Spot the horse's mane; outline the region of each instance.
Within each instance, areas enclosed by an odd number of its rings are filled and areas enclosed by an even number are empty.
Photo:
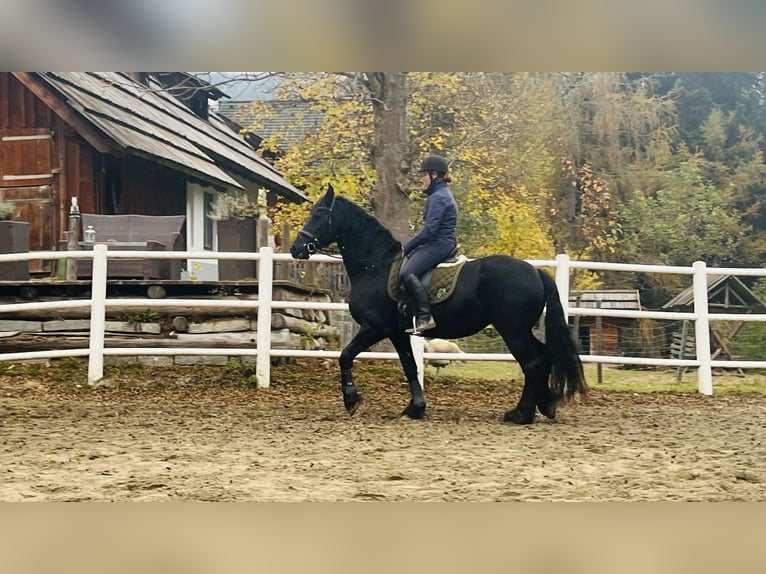
[[[344,244],[344,248],[360,253],[364,253],[367,259],[387,258],[392,259],[397,254],[401,252],[402,245],[381,222],[358,205],[346,198],[335,196],[336,204],[334,210],[337,214],[338,228],[343,237],[339,242]]]

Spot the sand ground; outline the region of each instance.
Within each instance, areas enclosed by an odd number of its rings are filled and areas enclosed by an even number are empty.
[[[501,422],[503,412],[515,405],[520,389],[512,382],[466,384],[445,380],[427,380],[428,414],[421,422],[399,418],[409,394],[400,381],[368,373],[359,386],[366,392],[362,413],[351,419],[343,409],[333,371],[301,371],[290,365],[275,369],[269,390],[198,379],[176,373],[166,384],[139,380],[93,389],[85,385],[54,383],[33,377],[0,377],[0,501],[700,501],[766,501],[766,394],[748,394],[707,397],[695,394],[603,392],[593,388],[586,397],[562,406],[555,422],[539,417],[533,425],[517,426]]]

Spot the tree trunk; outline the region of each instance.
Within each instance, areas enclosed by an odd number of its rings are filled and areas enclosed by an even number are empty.
[[[407,175],[407,165],[408,135],[406,121],[407,87],[406,82],[406,73],[384,72],[366,72],[368,86],[371,92],[374,117],[374,130],[372,156],[377,178],[372,193],[372,203],[374,214],[384,226],[390,230],[396,239],[403,242],[411,236],[408,219],[409,197],[409,181]]]

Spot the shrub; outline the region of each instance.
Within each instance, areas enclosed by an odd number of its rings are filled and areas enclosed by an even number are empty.
[[[6,202],[0,202],[0,220],[13,220],[17,215],[17,208],[14,203]]]

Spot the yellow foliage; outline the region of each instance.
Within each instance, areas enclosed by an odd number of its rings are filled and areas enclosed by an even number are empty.
[[[597,271],[595,271],[584,269],[575,269],[570,282],[570,288],[578,290],[598,290],[603,288],[603,281]]]
[[[411,72],[406,77],[410,94],[407,110],[410,157],[409,166],[417,165],[427,153],[439,153],[450,159],[453,184],[461,211],[459,241],[471,255],[508,253],[525,258],[546,258],[553,255],[553,241],[548,213],[560,179],[559,158],[565,155],[566,116],[563,112],[555,74],[526,74]],[[313,200],[321,196],[330,182],[339,193],[368,208],[375,177],[372,157],[373,125],[372,108],[356,74],[313,73],[309,74],[289,74],[277,93],[278,97],[305,100],[325,116],[320,128],[278,158],[274,166]],[[281,205],[270,214],[276,225],[287,222],[296,227],[305,219],[307,206]],[[410,177],[410,189],[420,189],[420,181],[414,170],[403,167],[403,175]],[[272,138],[265,146],[276,150],[276,138]],[[415,194],[416,204],[423,200]]]
[[[464,208],[472,218],[480,222],[473,241],[460,239],[470,256],[481,256],[493,254],[507,254],[522,258],[548,258],[554,255],[544,230],[530,206],[507,195],[494,195],[482,188],[472,188]]]

